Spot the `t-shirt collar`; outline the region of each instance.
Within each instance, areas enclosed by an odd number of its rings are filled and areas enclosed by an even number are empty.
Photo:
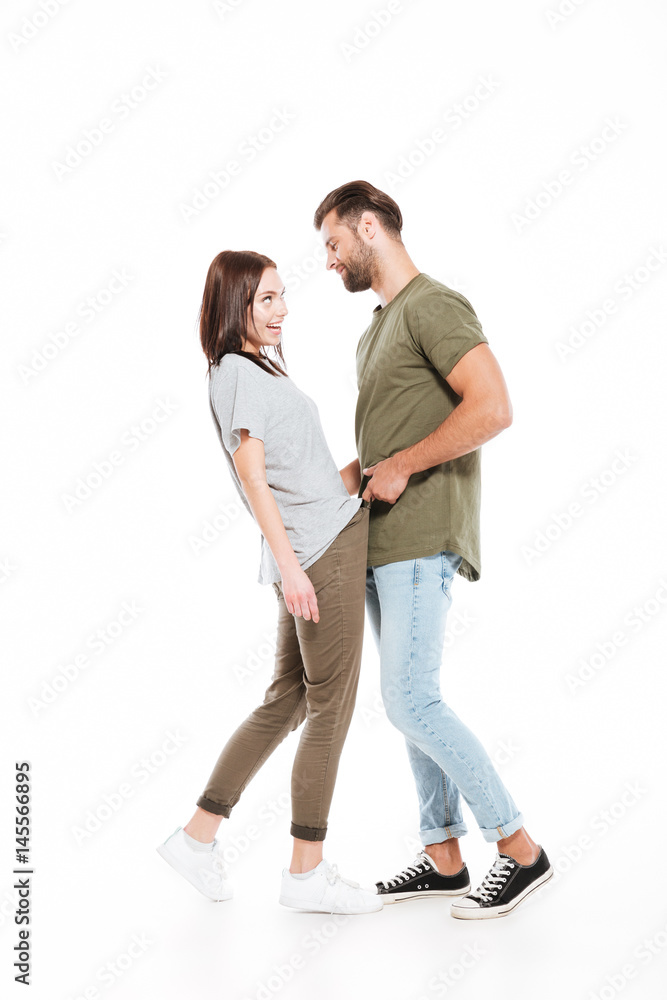
[[[382,307],[379,303],[374,309],[372,315],[373,320],[386,313],[394,304],[404,296],[414,283],[424,276],[423,272],[421,272],[411,279],[397,294],[386,306]]]

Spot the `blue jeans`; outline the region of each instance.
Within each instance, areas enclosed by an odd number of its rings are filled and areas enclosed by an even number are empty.
[[[444,645],[446,616],[451,603],[451,584],[462,558],[453,552],[445,551],[432,556],[395,562],[366,569],[366,604],[372,629],[380,656],[382,697],[389,721],[404,734],[419,799],[421,839],[424,846],[461,836],[467,832],[461,809],[461,795],[468,804],[487,842],[496,842],[523,827],[523,819],[480,742],[443,700],[440,688],[440,670]]]

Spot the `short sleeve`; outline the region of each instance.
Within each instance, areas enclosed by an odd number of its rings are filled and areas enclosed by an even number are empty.
[[[265,440],[266,418],[266,405],[260,382],[253,372],[249,370],[248,364],[236,364],[211,383],[211,402],[220,427],[222,439],[226,449],[232,456],[241,443],[240,429],[246,428],[251,437]]]
[[[413,336],[419,348],[443,378],[447,378],[456,364],[472,348],[488,341],[482,330],[481,325],[469,302],[458,293],[452,292],[444,293],[435,289],[421,299],[415,312],[414,321],[410,324]]]

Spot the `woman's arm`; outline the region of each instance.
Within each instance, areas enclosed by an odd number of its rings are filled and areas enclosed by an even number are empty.
[[[352,495],[358,495],[361,482],[361,472],[358,458],[339,471],[347,490]]]
[[[233,460],[246,497],[256,520],[276,561],[282,577],[283,593],[289,612],[307,620],[320,621],[316,596],[310,578],[301,568],[288,537],[275,500],[267,483],[266,474],[264,444],[261,439],[251,437],[246,429],[240,429],[241,443],[233,455]]]

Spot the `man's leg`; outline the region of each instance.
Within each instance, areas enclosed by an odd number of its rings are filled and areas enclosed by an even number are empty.
[[[455,783],[431,757],[406,737],[406,746],[418,796],[422,842],[442,873],[448,875],[457,873],[463,865],[458,839],[468,831],[461,812],[461,796]],[[373,636],[379,653],[381,648],[382,616],[373,567],[367,569],[366,590],[366,607]]]
[[[475,816],[485,839],[490,842],[503,842],[522,829],[523,819],[480,742],[444,702],[440,690],[440,668],[444,642],[446,614],[451,602],[450,588],[460,557],[452,553],[439,553],[435,556],[398,562],[372,568],[381,617],[380,646],[383,698],[389,719],[424,756],[430,758],[463,795]],[[425,811],[422,821],[424,844],[431,845],[459,835],[459,827],[446,824],[446,813],[441,826],[425,827],[434,817]],[[436,801],[433,785],[438,770],[426,767],[421,757],[411,756],[417,766],[416,781],[431,789],[430,796]],[[452,791],[453,799],[447,798],[450,807],[456,804],[456,795]]]

